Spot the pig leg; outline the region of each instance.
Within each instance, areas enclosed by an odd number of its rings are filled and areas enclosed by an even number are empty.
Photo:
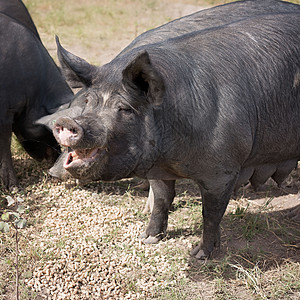
[[[151,214],[150,221],[145,232],[142,234],[141,238],[145,239],[143,242],[147,244],[157,243],[158,241],[162,239],[166,232],[168,220],[168,214],[170,206],[175,196],[175,180],[150,180],[150,189],[153,196],[153,208]]]
[[[209,189],[201,188],[202,200],[203,210],[202,208],[203,222],[203,230],[202,237],[198,246],[197,246],[191,251],[191,255],[199,259],[206,259],[210,257],[214,248],[218,248],[220,245],[220,229],[219,225],[227,207],[229,200],[234,188],[236,179],[226,184],[224,188],[218,189],[219,188]]]
[[[9,124],[2,124],[4,123],[0,124],[0,146],[1,144],[0,151],[0,180],[5,189],[11,189],[18,186],[20,186],[19,185],[15,171],[13,167],[13,166],[10,147],[11,147],[11,138],[12,132],[11,125]]]
[[[137,185],[133,187],[136,188],[144,190],[149,190],[149,192],[148,198],[145,206],[142,212],[142,214],[146,214],[151,213],[153,208],[154,200],[153,192],[151,188],[149,189],[149,181],[147,180],[143,180]]]

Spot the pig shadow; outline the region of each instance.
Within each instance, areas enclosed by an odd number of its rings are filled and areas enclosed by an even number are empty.
[[[208,277],[212,279],[221,275],[225,279],[236,279],[236,266],[240,267],[244,269],[258,267],[263,272],[277,268],[288,261],[300,263],[300,223],[293,220],[287,216],[291,209],[282,210],[264,213],[254,213],[248,212],[241,216],[229,214],[225,215],[221,224],[221,244],[220,248],[214,251],[211,259],[205,262],[200,261],[193,257],[189,257],[188,262],[189,266],[187,272],[188,277],[194,281],[201,281]],[[168,231],[168,237],[175,238],[183,235],[187,238],[201,235],[202,228],[193,229],[180,229]]]
[[[238,203],[244,199],[250,200],[250,206],[253,201],[260,203],[275,199],[281,199],[288,204],[291,200],[294,207],[282,208],[279,210],[268,209],[252,212],[250,210],[242,211],[241,215],[236,212],[224,215],[221,224],[221,247],[213,252],[212,259],[206,262],[200,261],[192,257],[188,259],[189,266],[187,273],[188,277],[195,281],[201,281],[208,277],[214,278],[222,273],[222,277],[226,279],[236,279],[236,266],[246,269],[247,268],[259,267],[261,271],[265,271],[273,269],[289,261],[300,263],[300,226],[299,222],[292,219],[289,214],[292,210],[300,207],[299,201],[295,201],[300,190],[300,169],[293,171],[283,186],[279,188],[270,180],[256,192],[252,187],[242,188],[238,191],[237,195],[232,197]],[[168,230],[168,234],[167,238],[176,238],[182,236],[195,239],[196,235],[200,238],[202,231],[202,224],[198,222],[193,228],[178,228],[174,230]],[[178,201],[176,208],[180,208],[185,207],[187,199],[183,198]],[[193,203],[201,202],[201,198],[196,196],[195,189],[192,194],[193,198]],[[183,182],[179,188],[181,191],[185,189]],[[197,245],[196,241],[193,246]]]
[[[133,196],[142,197],[148,197],[148,189],[149,188],[145,189],[138,187],[142,181],[141,179],[137,178],[130,178],[128,179],[124,179],[117,181],[113,182],[109,182],[99,181],[89,183],[82,185],[83,190],[84,189],[92,189],[97,193],[101,194],[101,193],[117,195],[118,196],[122,196],[127,193],[129,193]]]
[[[258,200],[271,199],[279,197],[283,197],[289,195],[297,195],[300,190],[300,175],[299,178],[290,178],[287,183],[280,187],[279,187],[270,179],[266,184],[261,186],[256,190],[251,186],[241,187],[237,192],[237,193],[232,195],[231,199],[238,200],[244,198],[250,200]],[[187,204],[195,203],[201,203],[201,195],[200,191],[198,187],[193,181],[189,180],[178,180],[176,183],[176,197],[174,202],[176,203],[171,210],[186,207]],[[182,195],[186,196],[188,197],[182,197]]]
[[[26,154],[23,154],[22,157],[18,157],[14,156],[13,159],[13,165],[17,175],[20,185],[21,189],[26,187],[27,186],[39,183],[43,180],[48,177],[50,178],[50,175],[48,175],[48,170],[51,166],[51,164],[44,161],[43,162],[39,162],[30,157]]]

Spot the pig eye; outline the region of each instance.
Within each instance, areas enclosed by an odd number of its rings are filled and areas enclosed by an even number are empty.
[[[118,109],[120,112],[131,113],[133,112],[133,109],[131,107],[127,107],[123,106],[121,108],[121,105]]]
[[[89,102],[89,99],[85,99],[84,102],[87,103]]]

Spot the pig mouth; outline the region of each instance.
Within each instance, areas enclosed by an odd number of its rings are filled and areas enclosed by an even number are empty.
[[[86,165],[91,163],[102,154],[106,151],[105,150],[100,148],[94,148],[90,149],[86,149],[74,150],[70,152],[69,153],[66,160],[63,165],[66,170],[67,170],[72,167],[79,167],[83,165]]]

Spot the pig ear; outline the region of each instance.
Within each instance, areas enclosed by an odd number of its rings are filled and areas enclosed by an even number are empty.
[[[148,52],[144,51],[137,56],[123,71],[123,83],[126,88],[137,90],[147,95],[147,97],[153,105],[160,105],[163,101],[164,94],[165,88],[163,78],[151,63]]]
[[[88,62],[81,58],[69,52],[62,47],[57,36],[56,35],[57,52],[58,58],[61,65],[63,74],[71,87],[74,88],[80,88],[86,86],[90,86],[97,70],[97,67],[88,63]]]

